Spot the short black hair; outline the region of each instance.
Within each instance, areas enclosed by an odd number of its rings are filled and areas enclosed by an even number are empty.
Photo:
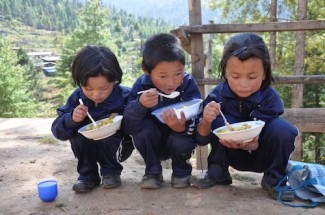
[[[142,65],[146,70],[150,74],[153,69],[160,63],[164,61],[178,61],[185,65],[185,53],[183,49],[180,41],[175,35],[167,33],[160,33],[150,37],[145,41],[143,50],[142,55]]]
[[[105,76],[108,82],[114,82],[117,84],[121,83],[123,73],[121,69],[118,61],[114,53],[108,48],[104,46],[88,45],[80,50],[75,57],[72,63],[72,77],[75,84],[79,86],[86,86],[89,77],[95,77],[99,75]]]
[[[263,39],[258,35],[254,33],[240,33],[230,38],[226,43],[223,50],[223,54],[219,65],[219,69],[221,78],[225,80],[225,72],[228,59],[232,56],[238,57],[242,62],[250,58],[260,58],[263,63],[265,75],[265,80],[263,80],[261,88],[271,85],[274,80],[272,76],[271,66],[269,53],[266,45]]]

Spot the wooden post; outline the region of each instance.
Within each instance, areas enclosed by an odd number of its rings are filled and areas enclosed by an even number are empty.
[[[304,73],[305,66],[304,62],[305,56],[306,36],[306,32],[304,31],[297,31],[296,34],[296,46],[295,53],[294,74],[297,75],[303,75]],[[291,107],[294,108],[302,108],[303,106],[303,97],[304,85],[302,84],[297,84],[292,86],[292,94]],[[297,15],[299,20],[305,20],[307,15],[307,1],[299,0],[298,3]],[[296,140],[295,145],[296,146],[293,155],[295,160],[301,160],[302,156],[302,148],[303,146],[301,134]]]
[[[293,152],[292,151],[291,155],[290,159],[298,161],[301,161],[302,157],[302,133],[299,127],[297,125],[297,127],[299,131],[298,135],[295,140],[295,148]]]
[[[202,34],[190,34],[190,45],[191,55],[192,73],[193,77],[197,80],[198,79],[204,78],[204,66],[205,60],[203,50],[203,38]],[[189,26],[196,25],[202,25],[201,10],[201,0],[188,0],[189,10]],[[203,147],[199,146],[196,150],[197,165],[197,169],[207,169],[208,146]],[[198,85],[202,98],[205,98],[204,85]]]
[[[213,34],[209,33],[211,34],[206,35],[208,36],[206,44],[207,44],[207,48],[205,56],[205,77],[207,78],[211,78],[212,76],[212,50],[213,38]],[[212,85],[205,85],[205,93],[207,96],[212,89],[213,88]],[[213,24],[215,23],[211,20],[210,19],[209,24]]]

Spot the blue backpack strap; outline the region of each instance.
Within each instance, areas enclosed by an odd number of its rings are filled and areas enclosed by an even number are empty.
[[[288,191],[294,192],[294,191],[299,189],[303,187],[306,187],[310,185],[317,184],[317,180],[313,178],[312,179],[308,179],[304,181],[296,187],[292,187],[285,185],[286,186],[281,186],[293,172],[299,170],[303,168],[301,165],[294,165],[291,170],[280,180],[275,188],[275,189],[278,193],[277,200],[282,204],[288,206],[294,207],[313,208],[317,206],[318,204],[318,202],[314,202],[311,200],[310,199],[311,203],[309,204],[303,204],[299,203],[295,204],[296,203],[287,202],[282,200],[282,196],[283,192]]]
[[[293,166],[291,170],[280,180],[275,188],[275,190],[279,192],[280,191],[286,187],[287,187],[289,186],[284,186],[284,187],[280,185],[284,184],[284,182],[286,182],[288,177],[295,171],[299,170],[303,168],[301,165],[296,165],[294,166]]]

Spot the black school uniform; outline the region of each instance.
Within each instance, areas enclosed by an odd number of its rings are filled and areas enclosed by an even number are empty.
[[[172,163],[173,175],[179,177],[187,176],[191,174],[192,168],[188,161],[191,157],[193,151],[197,145],[192,136],[195,123],[195,118],[191,119],[186,122],[186,130],[181,133],[174,132],[165,124],[159,121],[156,117],[151,114],[154,110],[173,104],[194,99],[201,99],[200,93],[194,80],[190,74],[185,73],[183,81],[181,85],[175,90],[181,92],[178,97],[171,99],[160,96],[159,99],[158,104],[152,108],[147,108],[139,103],[137,92],[150,89],[151,88],[155,88],[149,76],[145,74],[138,78],[134,84],[128,99],[128,104],[125,110],[124,115],[123,128],[126,133],[131,135],[136,149],[140,152],[146,164],[145,174],[150,175],[162,174],[161,160],[165,160],[171,157]]]
[[[57,109],[58,116],[52,124],[52,133],[57,139],[70,141],[72,150],[76,158],[78,158],[78,163],[77,170],[79,174],[79,180],[96,180],[100,178],[99,173],[103,176],[108,175],[120,175],[123,168],[120,163],[128,158],[131,154],[134,148],[129,136],[120,130],[112,136],[99,140],[88,139],[78,132],[78,129],[92,122],[90,120],[87,116],[82,122],[74,122],[72,119],[72,114],[75,107],[79,105],[79,97],[83,100],[84,104],[88,107],[88,111],[95,121],[108,117],[112,113],[122,114],[126,105],[128,96],[130,89],[120,85],[115,85],[111,94],[105,101],[97,104],[85,96],[81,89],[82,88],[77,88],[70,96],[65,105]],[[100,167],[98,171],[98,163]]]

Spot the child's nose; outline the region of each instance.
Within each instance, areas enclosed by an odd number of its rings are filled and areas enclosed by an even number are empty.
[[[167,86],[174,86],[176,82],[177,81],[173,78],[168,78],[167,81]]]
[[[247,79],[243,79],[239,82],[239,86],[244,88],[250,85],[249,84],[249,83]]]
[[[98,98],[102,96],[101,95],[100,91],[94,91],[93,96],[94,98]]]

